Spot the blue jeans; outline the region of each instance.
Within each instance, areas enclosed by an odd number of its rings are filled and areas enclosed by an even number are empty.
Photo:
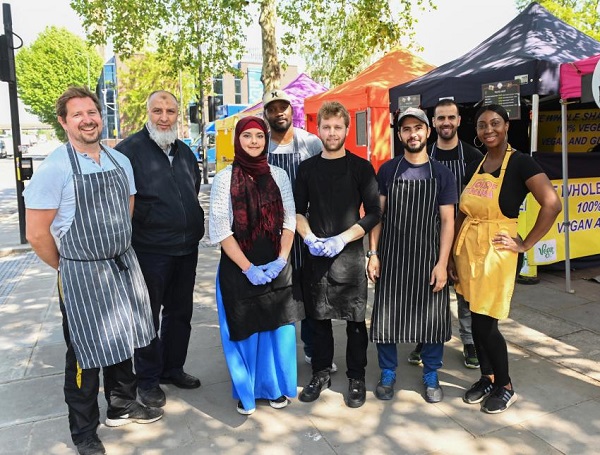
[[[459,332],[461,340],[463,345],[470,344],[474,344],[472,332],[471,312],[470,310],[469,303],[465,300],[463,296],[457,293],[456,295],[457,301],[457,313],[459,324]]]
[[[423,343],[423,347],[421,353],[421,357],[423,364],[423,374],[438,370],[442,365],[444,343]],[[376,343],[378,354],[379,367],[382,369],[389,369],[395,371],[398,365],[397,352],[397,347],[395,343]]]

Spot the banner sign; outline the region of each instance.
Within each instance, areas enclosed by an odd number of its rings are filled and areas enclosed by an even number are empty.
[[[600,178],[569,179],[568,188],[564,188],[562,180],[551,180],[561,200],[564,210],[564,195],[569,194],[569,229],[570,259],[600,254]],[[527,252],[527,262],[531,265],[539,265],[555,263],[566,260],[564,215],[562,210],[548,233]],[[521,208],[518,224],[518,233],[524,238],[533,227],[538,215],[540,207],[532,194],[528,194]]]
[[[567,128],[568,152],[586,152],[592,149],[596,146],[600,146],[600,109],[573,109],[568,112],[567,117]],[[561,152],[561,146],[562,142],[561,111],[543,111],[539,112],[538,143],[538,151],[543,152]]]

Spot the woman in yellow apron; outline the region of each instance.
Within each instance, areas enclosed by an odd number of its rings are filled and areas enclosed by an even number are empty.
[[[508,114],[502,106],[492,104],[481,108],[475,116],[477,136],[487,149],[487,154],[480,163],[475,163],[467,169],[465,179],[468,183],[461,196],[455,229],[457,233],[454,244],[454,262],[449,264],[449,273],[456,283],[456,291],[464,296],[469,303],[472,316],[472,330],[482,376],[465,394],[463,400],[468,404],[482,403],[482,411],[493,414],[503,412],[517,399],[509,374],[507,348],[506,342],[498,328],[498,321],[508,317],[514,285],[518,254],[528,250],[545,235],[561,210],[560,200],[546,174],[530,156],[513,150],[507,142],[509,123]],[[517,219],[520,205],[529,191],[542,207],[533,228],[523,241],[517,234]]]

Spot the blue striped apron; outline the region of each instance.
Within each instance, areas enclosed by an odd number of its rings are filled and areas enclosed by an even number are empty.
[[[115,169],[98,173],[82,174],[76,152],[71,144],[67,142],[67,151],[73,172],[76,207],[75,217],[69,229],[59,241],[60,260],[59,267],[61,292],[65,306],[70,336],[79,366],[84,369],[114,365],[132,357],[135,348],[147,346],[155,335],[148,292],[134,252],[131,247],[131,219],[129,209],[129,185],[126,173],[107,150],[103,148],[107,158],[115,165]]]
[[[268,153],[268,160],[269,164],[279,167],[285,170],[291,182],[292,188],[295,188],[295,179],[296,181],[298,167],[301,161],[301,155],[297,137],[294,134],[293,139],[293,153]],[[290,255],[293,268],[297,270],[302,267],[304,256],[304,245],[303,240],[297,232],[294,237],[294,241]]]
[[[465,175],[466,163],[464,157],[463,147],[461,142],[459,139],[458,144],[458,150],[459,160],[441,160],[437,158],[436,154],[437,150],[437,146],[435,143],[432,145],[431,154],[430,156],[438,161],[448,167],[455,177],[456,181],[457,189],[457,193],[459,197],[463,189],[463,182]],[[457,214],[458,206],[458,201],[455,205],[455,215]],[[464,183],[466,185],[467,182]]]

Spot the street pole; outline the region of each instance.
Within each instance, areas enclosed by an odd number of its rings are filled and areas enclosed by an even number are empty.
[[[11,124],[13,143],[13,153],[15,169],[17,200],[21,244],[26,244],[25,207],[23,196],[24,184],[21,174],[21,143],[20,124],[18,108],[18,98],[16,76],[14,70],[15,66],[14,57],[14,48],[11,11],[10,4],[3,3],[3,17],[5,38],[4,38],[7,50],[7,64],[8,68],[6,81],[8,83],[11,119]]]

